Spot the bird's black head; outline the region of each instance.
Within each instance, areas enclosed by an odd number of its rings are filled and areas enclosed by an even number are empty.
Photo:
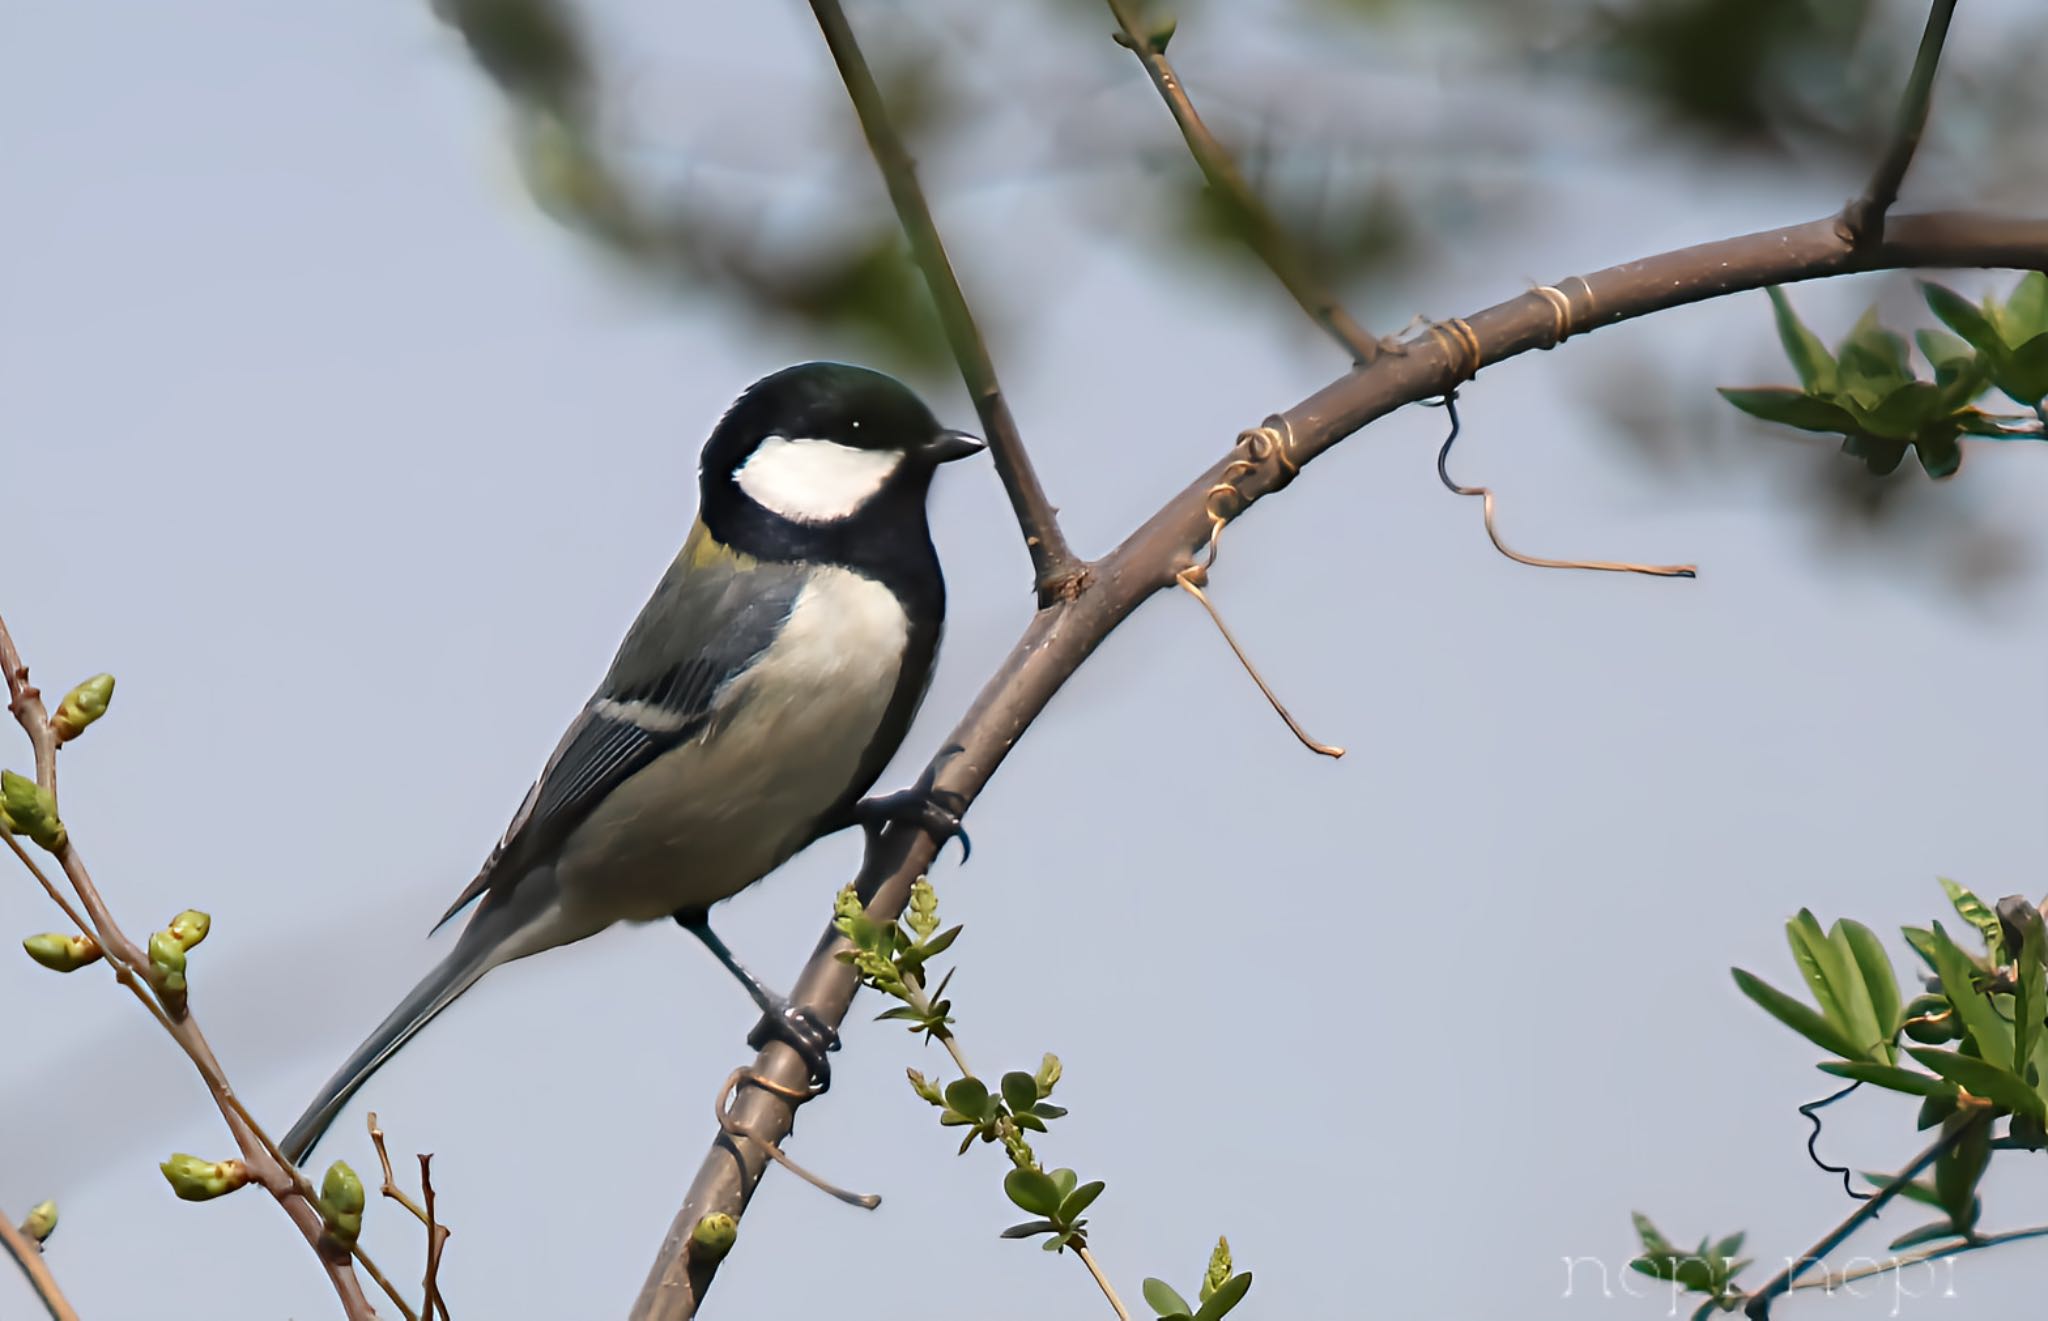
[[[923,532],[925,499],[936,465],[979,452],[983,446],[968,435],[941,427],[925,404],[905,385],[882,373],[845,364],[812,362],[785,369],[754,384],[726,412],[703,451],[700,468],[701,513],[715,536],[728,545],[755,554],[886,536],[893,527]]]

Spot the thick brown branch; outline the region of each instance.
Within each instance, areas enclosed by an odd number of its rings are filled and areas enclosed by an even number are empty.
[[[52,1321],[79,1321],[78,1314],[67,1300],[43,1256],[40,1245],[10,1221],[4,1212],[0,1212],[0,1245],[14,1261],[43,1305]]]
[[[1862,195],[1848,204],[1839,221],[1851,245],[1860,246],[1883,239],[1887,213],[1896,198],[1917,150],[1928,118],[1933,86],[1946,36],[1956,7],[1956,0],[1934,0],[1899,108],[1889,144]]]
[[[1382,351],[1376,339],[1352,318],[1329,288],[1317,278],[1296,245],[1242,175],[1229,152],[1203,122],[1163,49],[1144,29],[1138,5],[1131,0],[1107,0],[1121,31],[1121,42],[1137,56],[1166,103],[1208,185],[1246,241],[1304,311],[1351,355],[1357,365],[1371,364]]]
[[[1873,269],[1930,266],[2048,269],[2048,222],[1953,214],[1900,217],[1881,242],[1855,250],[1837,230],[1836,217],[1670,252],[1564,281],[1573,294],[1551,287],[1523,294],[1456,323],[1457,335],[1432,327],[1406,342],[1406,352],[1384,354],[1273,419],[1300,465],[1400,406],[1445,394],[1494,361],[1554,345],[1572,334],[1698,301],[1770,285]],[[1173,582],[1210,535],[1208,493],[1241,450],[1221,457],[1100,562],[1077,596],[1042,609],[947,740],[962,751],[933,762],[937,786],[973,799],[1063,683],[1138,605]],[[696,1176],[631,1314],[633,1321],[678,1321],[693,1315],[718,1263],[691,1253],[691,1229],[709,1212],[741,1216],[768,1163],[758,1146],[720,1134]],[[859,891],[877,920],[892,921],[904,910],[911,884],[935,857],[931,840],[921,833],[892,827],[868,854]],[[855,989],[853,970],[833,958],[844,942],[829,925],[795,985],[793,998],[835,1027],[844,1021]],[[791,1132],[797,1101],[764,1089],[746,1088],[732,1109],[738,1127],[778,1143]],[[791,1093],[804,1090],[808,1072],[792,1050],[774,1042],[749,1067]],[[1269,462],[1234,480],[1244,497],[1228,510],[1232,518],[1291,479],[1283,464]]]
[[[949,345],[971,396],[1030,553],[1041,604],[1076,590],[1086,568],[1067,544],[1054,509],[1035,472],[1002,390],[986,345],[957,278],[916,175],[915,164],[887,114],[881,91],[861,52],[838,0],[811,0],[813,10],[843,80],[902,227],[938,311]]]

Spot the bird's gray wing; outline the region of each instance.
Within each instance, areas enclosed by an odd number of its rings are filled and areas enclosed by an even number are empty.
[[[442,925],[480,895],[514,886],[613,790],[664,752],[704,732],[728,683],[774,642],[805,582],[802,565],[761,562],[723,552],[704,553],[702,527],[693,535],[630,630],[597,693],[576,717],[481,871],[441,919]]]

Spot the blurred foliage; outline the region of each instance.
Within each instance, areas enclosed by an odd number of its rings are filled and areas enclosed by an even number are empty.
[[[1875,7],[1871,0],[1652,0],[1600,12],[1594,23],[1596,59],[1607,66],[1626,89],[1681,127],[1738,146],[1782,148],[1791,130],[1814,128],[1839,134],[1880,123],[1894,102],[1905,60],[1880,55],[1874,68],[1846,59],[1870,26]]]
[[[1560,217],[1588,171],[1612,179],[1686,149],[1722,177],[1859,179],[1886,134],[1926,7],[1918,0],[1149,0],[1145,21],[1173,34],[1171,57],[1199,110],[1314,269],[1371,325],[1384,330],[1428,300],[1421,280],[1523,233],[1539,189]],[[635,278],[758,321],[834,339],[912,373],[948,370],[942,334],[845,100],[814,51],[792,62],[806,95],[771,88],[780,112],[814,116],[822,149],[771,163],[735,147],[725,171],[690,165],[620,122],[628,77],[611,45],[637,62],[633,9],[563,0],[432,0],[507,103],[527,181],[540,204]],[[1209,190],[1100,0],[993,11],[956,3],[854,5],[853,15],[899,128],[914,147],[941,212],[961,188],[1029,180],[1088,213],[1083,226],[1180,275],[1220,273],[1232,307],[1249,283],[1267,278],[1243,243],[1245,220]],[[1931,477],[1955,473],[1970,440],[2031,434],[1972,393],[1977,377],[2033,408],[2048,361],[2020,297],[1983,313],[1941,298],[1941,322],[1916,334],[1924,373],[1900,336],[1868,320],[1830,350],[1815,341],[1798,389],[1733,392],[1738,407],[1777,422],[1836,435],[1869,474],[1893,473],[1909,450]],[[2045,27],[1951,50],[1915,180],[2007,201],[2048,169]],[[1908,487],[1829,470],[1800,495],[1824,516],[1823,530],[1858,556],[1945,562],[1944,586],[1975,587],[2018,571],[2021,537],[1982,525],[1962,496],[1901,496]],[[1668,426],[1657,417],[1706,392],[1707,379],[1656,364],[1661,390],[1636,360],[1603,406],[1631,439],[1699,450],[1695,410]],[[1020,278],[1008,247],[955,246],[981,321],[1011,326],[1053,286]],[[734,108],[655,71],[682,99],[653,138],[701,131],[696,157]],[[1298,315],[1277,296],[1256,304],[1284,332]],[[1717,455],[1715,477],[1768,451]]]
[[[1955,1255],[2022,1238],[2048,1236],[2048,1227],[1985,1234],[1980,1185],[1997,1154],[2048,1150],[2048,925],[2040,905],[2022,895],[1988,904],[1967,888],[1945,878],[1941,885],[1971,941],[1960,941],[1939,922],[1903,929],[1904,941],[1924,965],[1923,992],[1908,1001],[1891,957],[1871,928],[1845,918],[1826,928],[1806,909],[1787,922],[1786,936],[1807,996],[1791,994],[1740,968],[1731,970],[1739,990],[1768,1014],[1826,1053],[1816,1067],[1833,1076],[1910,1096],[1920,1102],[1918,1129],[1941,1128],[1935,1147],[1908,1174],[1867,1174],[1867,1184],[1937,1212],[1936,1219],[1894,1236],[1890,1250]],[[1644,1250],[1634,1267],[1706,1297],[1701,1311],[1740,1307],[1753,1296],[1734,1286],[1741,1234],[1687,1253],[1674,1249],[1645,1217],[1635,1217]],[[1868,1263],[1869,1273],[1901,1267],[1917,1256]],[[1872,1216],[1874,1193],[1862,1193]]]

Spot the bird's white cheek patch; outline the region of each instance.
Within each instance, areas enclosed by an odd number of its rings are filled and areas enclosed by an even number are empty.
[[[845,446],[827,439],[767,437],[735,473],[736,484],[753,500],[782,517],[804,522],[830,521],[850,515],[881,489],[904,459],[899,452]]]

